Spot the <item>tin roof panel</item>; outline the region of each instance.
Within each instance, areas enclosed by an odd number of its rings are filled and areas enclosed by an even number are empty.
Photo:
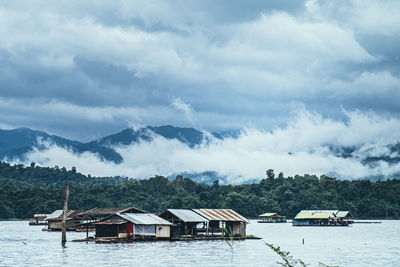
[[[80,213],[79,216],[106,216],[114,214],[120,212],[120,213],[125,212],[135,212],[144,213],[146,212],[142,210],[134,207],[119,207],[97,208],[97,207]]]
[[[204,217],[193,211],[188,209],[169,209],[166,211],[168,211],[180,219],[185,222],[206,222],[209,220]]]
[[[299,212],[294,219],[328,219],[334,217],[338,210],[303,210]]]
[[[52,219],[58,218],[58,217],[62,215],[63,211],[64,210],[57,210],[55,211],[49,215],[47,216],[47,220]]]
[[[230,209],[194,209],[192,210],[211,221],[235,221],[248,222],[248,220],[236,212]]]
[[[173,224],[153,214],[149,213],[124,213],[122,214],[118,213],[117,215],[126,220],[139,225],[173,225]]]
[[[346,216],[351,217],[352,217],[351,213],[348,211],[339,211],[336,215],[336,217],[341,218],[348,217]]]
[[[73,219],[76,215],[82,212],[82,210],[68,210],[66,214],[66,219],[69,220]],[[63,210],[58,210],[54,212],[51,215],[55,214],[56,215],[60,213],[60,215],[56,217],[50,217],[50,214],[47,218],[47,220],[62,220],[63,214]]]

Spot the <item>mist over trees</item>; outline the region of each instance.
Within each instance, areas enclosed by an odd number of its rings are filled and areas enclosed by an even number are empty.
[[[93,177],[81,174],[75,169],[39,167],[33,163],[29,166],[17,165],[0,162],[0,219],[14,218],[25,219],[36,213],[49,213],[62,208],[64,195],[62,187],[66,184],[70,184],[70,195],[69,208],[87,210],[95,207],[132,206],[152,212],[158,212],[170,208],[230,208],[249,218],[254,218],[264,212],[277,212],[290,218],[294,216],[302,209],[332,209],[349,210],[356,218],[400,218],[400,180],[389,180],[373,182],[369,180],[340,180],[325,176],[318,177],[314,175],[297,175],[293,177],[285,177],[283,173],[276,175],[272,169],[267,170],[266,177],[258,183],[234,185],[221,185],[217,179],[211,184],[198,183],[188,178],[178,175],[173,181],[161,176],[155,176],[148,179],[140,180],[117,177]]]

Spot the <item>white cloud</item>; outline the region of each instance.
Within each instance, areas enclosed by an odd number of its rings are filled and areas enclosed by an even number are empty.
[[[184,113],[185,118],[191,123],[194,128],[195,126],[195,124],[193,116],[193,111],[191,105],[184,102],[178,97],[176,97],[172,99],[170,106]]]
[[[0,129],[6,130],[15,129],[16,127],[9,124],[1,123],[0,124]]]
[[[350,23],[365,33],[377,33],[385,35],[389,35],[398,34],[400,30],[398,26],[400,23],[400,18],[397,11],[400,9],[400,3],[397,1],[380,0],[376,0],[362,1],[352,0],[351,3],[350,13],[347,18]]]
[[[217,171],[220,175],[227,176],[230,183],[240,183],[255,178],[263,178],[266,169],[272,168],[277,172],[282,172],[286,175],[304,174],[305,173],[321,175],[323,174],[334,175],[347,179],[352,179],[377,175],[392,175],[400,171],[400,164],[390,166],[385,163],[380,162],[373,167],[362,165],[361,160],[368,156],[373,156],[388,152],[385,146],[400,140],[400,120],[356,112],[347,112],[348,119],[344,122],[324,118],[317,114],[303,111],[284,128],[278,128],[272,131],[262,131],[254,129],[247,129],[237,139],[229,138],[222,141],[215,139],[209,143],[191,148],[176,140],[168,140],[158,136],[151,142],[141,142],[134,145],[116,148],[125,160],[119,165],[100,161],[94,154],[86,153],[78,156],[67,150],[50,144],[45,152],[36,150],[29,154],[27,162],[33,161],[46,166],[65,166],[69,168],[75,166],[81,172],[98,176],[115,175],[120,175],[138,178],[146,178],[156,174],[167,175],[182,172],[197,173],[205,171]],[[342,158],[335,155],[327,146],[358,146],[353,158]]]

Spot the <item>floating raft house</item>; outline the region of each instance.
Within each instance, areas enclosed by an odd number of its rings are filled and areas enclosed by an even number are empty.
[[[293,226],[348,226],[353,223],[351,214],[349,211],[329,210],[302,210],[297,214],[293,220]]]
[[[259,216],[260,220],[258,220],[258,223],[286,223],[286,216],[279,215],[278,213],[265,213],[260,215]]]
[[[197,235],[201,232],[204,232],[208,226],[209,220],[195,212],[191,210],[187,209],[167,209],[158,216],[170,222],[174,225],[172,229],[171,236],[172,238],[189,237],[193,237]]]

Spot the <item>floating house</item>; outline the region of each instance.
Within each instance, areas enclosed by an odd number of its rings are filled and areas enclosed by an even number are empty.
[[[48,230],[49,220],[51,221],[51,220],[59,218],[63,213],[63,210],[55,210],[55,211],[47,216],[46,220],[46,224],[47,226],[42,230]]]
[[[47,223],[46,218],[50,215],[48,214],[34,214],[34,216],[33,217],[29,219],[29,225],[47,225]]]
[[[61,231],[62,229],[63,210],[57,210],[56,211],[49,215],[46,220],[47,220],[48,224],[47,230],[52,231]],[[76,215],[84,211],[80,210],[68,210],[66,216],[66,226],[67,230],[74,230],[80,222],[80,221],[75,218]]]
[[[96,238],[118,238],[141,239],[169,239],[171,231],[172,223],[150,213],[117,213],[93,224],[96,228]]]
[[[209,220],[195,212],[191,210],[187,209],[167,209],[166,211],[162,212],[159,216],[164,219],[174,224],[172,229],[171,236],[175,238],[187,236],[195,236],[201,231],[205,232],[206,228],[207,230]],[[198,227],[200,224],[200,229]]]
[[[99,221],[114,214],[119,213],[146,213],[146,211],[133,207],[122,207],[100,208],[96,208],[98,207],[91,209],[80,213],[76,215],[76,219],[81,221],[83,223],[87,223]]]
[[[206,234],[209,235],[209,234],[214,235],[215,233],[224,235],[224,229],[227,229],[233,236],[237,236],[242,237],[246,235],[246,227],[248,220],[236,212],[230,209],[193,209],[193,211],[210,221],[206,230]]]
[[[349,221],[346,216],[351,216],[350,212],[335,210],[302,210],[297,214],[293,220],[293,226],[349,226]]]
[[[265,213],[260,215],[259,214],[260,221],[259,219],[258,223],[286,223],[286,216],[282,216],[277,213]]]
[[[336,216],[332,218],[334,225],[336,222],[336,224],[340,223],[341,224],[352,224],[353,222],[353,217],[350,211],[340,211],[334,215]]]

